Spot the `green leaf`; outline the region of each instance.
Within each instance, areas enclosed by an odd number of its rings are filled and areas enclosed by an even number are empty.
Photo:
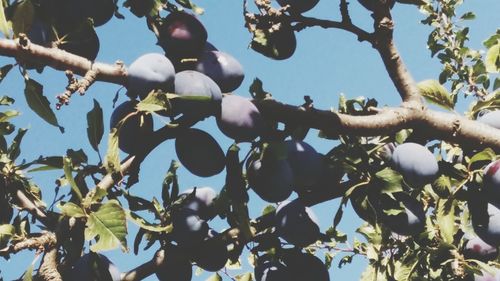
[[[403,177],[397,172],[388,167],[376,173],[375,176],[377,178],[381,181],[383,185],[381,189],[382,193],[389,194],[396,192],[402,191],[402,185]]]
[[[273,212],[275,212],[276,209],[274,205],[268,205],[263,209],[262,213],[262,216],[269,214]]]
[[[4,122],[10,120],[12,118],[20,115],[19,111],[13,110],[6,110],[8,111],[0,112],[0,122]]]
[[[22,129],[19,129],[17,134],[11,144],[9,148],[7,153],[8,153],[10,159],[15,160],[20,154],[21,153],[20,146],[22,140],[27,131],[27,129],[26,129],[20,128]]]
[[[126,237],[127,233],[126,216],[125,212],[117,200],[110,200],[104,204],[100,205],[96,212],[90,213],[86,224],[85,233],[85,239],[88,240],[96,239],[97,243],[93,244],[90,248],[92,251],[96,252],[114,249],[121,246],[123,251],[127,251],[127,242]]]
[[[429,102],[448,110],[453,110],[454,106],[454,103],[450,93],[436,80],[424,80],[417,85],[421,95]]]
[[[112,128],[108,139],[108,148],[106,156],[105,166],[108,173],[114,174],[120,172],[120,161],[118,143],[118,139],[119,133],[118,129],[114,128]]]
[[[499,43],[498,42],[500,39],[500,29],[497,29],[496,33],[491,36],[486,40],[483,43],[484,46],[489,49],[490,48],[495,45]]]
[[[0,225],[0,249],[4,248],[8,243],[13,235],[15,234],[15,227],[9,224],[2,224],[4,225]]]
[[[452,244],[454,239],[454,236],[458,229],[458,224],[455,223],[455,200],[450,199],[448,200],[440,200],[437,205],[436,223],[439,228],[439,232],[442,238],[445,243]]]
[[[0,68],[0,84],[3,80],[13,67],[13,65],[12,64],[8,64]],[[0,105],[6,105],[3,100],[5,97],[6,96],[2,97],[2,102],[1,100]],[[7,98],[13,101],[9,104],[7,105],[10,105],[14,100],[8,97]],[[0,16],[1,18],[1,14]]]
[[[487,148],[482,151],[473,155],[469,162],[468,167],[469,170],[474,163],[481,161],[493,161],[491,160],[495,159],[495,153],[492,149],[488,148]]]
[[[500,88],[500,79],[498,76],[497,79],[496,77],[493,85],[493,89],[494,91]]]
[[[241,274],[234,277],[237,281],[252,281],[253,279],[252,273],[250,272],[246,272],[248,273]]]
[[[76,197],[77,203],[81,202],[82,198],[82,196],[81,192],[74,179],[72,175],[72,163],[71,158],[67,157],[63,157],[63,167],[66,180],[69,182],[73,195]]]
[[[460,18],[460,19],[465,20],[472,20],[476,18],[475,14],[472,12],[467,12],[463,14]]]
[[[44,120],[48,123],[59,128],[62,133],[64,133],[64,128],[60,126],[54,113],[50,107],[50,104],[46,97],[43,94],[43,86],[34,80],[30,79],[25,80],[25,87],[24,94],[29,107],[38,115]]]
[[[32,281],[34,266],[34,264],[30,264],[29,266],[23,275],[22,281]]]
[[[98,102],[94,98],[94,105],[92,110],[87,113],[87,133],[88,139],[93,149],[98,152],[98,146],[103,136],[104,129],[103,120],[103,112]]]
[[[149,93],[147,97],[139,102],[136,107],[139,111],[149,112],[151,113],[159,111],[165,111],[166,113],[170,112],[171,106],[169,99],[171,95],[159,92],[156,92],[152,91],[154,92]]]
[[[27,33],[30,29],[34,18],[35,10],[34,6],[30,0],[25,0],[19,2],[16,6],[12,19],[12,26],[14,33],[16,36],[22,33]]]
[[[164,226],[156,224],[151,223],[147,221],[143,218],[135,213],[136,212],[132,212],[129,210],[125,210],[125,211],[127,218],[140,227],[146,230],[154,232],[163,233],[169,233],[172,231],[173,227],[171,224],[166,226]]]
[[[4,35],[5,38],[10,38],[11,28],[7,21],[5,14],[4,3],[4,1],[0,1],[0,30]],[[1,78],[0,81],[1,83]]]
[[[86,215],[84,211],[81,207],[81,206],[71,202],[59,202],[57,206],[61,211],[63,215],[70,217],[80,218],[85,217],[86,217]]]
[[[217,273],[214,273],[214,274],[210,276],[210,277],[205,280],[207,281],[222,281],[222,277]]]
[[[486,70],[490,73],[498,73],[500,69],[500,40],[499,42],[490,48],[488,50],[486,54],[485,61]]]

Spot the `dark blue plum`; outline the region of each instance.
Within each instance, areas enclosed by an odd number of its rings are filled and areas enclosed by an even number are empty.
[[[303,190],[308,188],[315,184],[319,179],[324,169],[325,164],[323,155],[319,153],[310,145],[303,141],[291,140],[285,141],[288,153],[288,162],[289,162],[293,172],[294,190]]]
[[[320,259],[315,256],[311,254],[301,252],[297,250],[287,251],[283,256],[283,261],[285,265],[291,274],[291,281],[311,280],[318,281],[329,281],[330,279],[327,267]]]
[[[420,186],[431,182],[438,176],[439,169],[437,161],[435,157],[426,147],[416,143],[409,142],[400,145],[395,148],[392,155],[392,163],[395,169],[401,173],[406,182],[412,185]]]
[[[498,195],[500,194],[500,160],[498,160],[493,162],[486,166],[483,172],[483,181],[484,191],[488,194],[490,199],[494,200],[494,198],[499,198],[495,201],[500,201],[500,198]]]
[[[295,13],[299,14],[310,10],[316,6],[319,1],[320,0],[277,0],[277,1],[280,5],[284,7],[284,6],[289,5],[290,7],[289,9],[290,13]]]
[[[259,257],[257,264],[254,270],[255,276],[255,281],[289,281],[292,277],[287,267],[278,261],[272,260],[266,257]]]
[[[204,220],[208,220],[213,218],[216,215],[213,204],[217,196],[217,194],[215,190],[209,187],[197,187],[193,198],[186,201],[184,207],[192,210],[196,212],[199,217]],[[184,191],[178,195],[189,195],[193,193],[195,189],[193,188]]]
[[[475,232],[477,235],[479,237],[488,244],[495,246],[500,246],[500,206],[498,203],[471,201],[469,203],[469,208],[471,215],[472,224]]]
[[[266,161],[258,159],[255,159],[248,164],[247,173],[248,181],[249,185],[259,197],[268,202],[272,202],[274,203],[284,201],[291,195],[292,191],[293,177],[292,170],[288,161],[285,159],[270,161]]]
[[[215,272],[221,270],[226,264],[229,257],[227,246],[226,242],[220,237],[217,237],[218,233],[212,230],[210,230],[208,235],[200,244],[196,245],[193,251],[191,251],[193,261],[195,262],[197,266],[203,269],[208,271]]]
[[[293,202],[286,201],[280,204],[276,210],[276,216],[275,218],[276,228],[278,235],[290,243],[296,246],[301,247],[309,245],[313,243],[318,239],[320,235],[318,219],[311,209],[305,206],[300,199],[295,199]]]
[[[109,280],[110,276],[112,281],[121,281],[121,273],[119,269],[105,256],[100,254],[92,253],[88,253],[81,257],[75,264],[71,272],[71,276],[72,280],[79,281],[88,281]]]
[[[195,175],[202,177],[209,177],[218,174],[224,170],[225,166],[225,156],[224,152],[218,143],[210,134],[198,129],[191,128],[178,135],[175,141],[175,149],[178,157],[183,166]]]
[[[265,45],[258,40],[254,38],[251,44],[251,48],[256,51],[269,58],[277,60],[282,60],[290,58],[294,53],[296,49],[297,44],[295,34],[290,24],[283,22],[279,24],[279,29],[275,30],[271,32],[267,30],[258,30],[263,33],[258,36],[266,39]]]
[[[141,150],[149,137],[153,131],[153,123],[152,116],[148,114],[138,113],[137,114],[129,117],[122,126],[119,133],[119,148],[126,153],[135,153]],[[131,113],[136,111],[135,106],[137,105],[137,101],[129,100],[118,106],[112,113],[110,121],[110,128],[116,128],[121,120]]]
[[[152,90],[159,89],[170,92],[173,92],[174,88],[175,72],[173,65],[168,58],[161,54],[155,53],[148,53],[138,58],[132,63],[128,69],[127,82],[127,88],[129,92],[129,96],[134,97],[138,95],[143,100]]]
[[[500,129],[500,110],[496,110],[498,111],[491,111],[477,118],[477,121],[488,125],[494,128],[499,129]]]
[[[226,53],[219,51],[205,51],[199,59],[196,65],[196,70],[205,74],[212,79],[220,88],[222,92],[227,93],[236,90],[241,84],[244,78],[243,66],[232,56]]]
[[[382,209],[378,214],[382,223],[395,233],[402,235],[416,235],[424,231],[426,218],[422,203],[404,192],[393,193],[395,200],[386,196],[384,196],[380,206],[386,210],[403,208],[402,212],[395,215],[386,214]]]
[[[183,250],[178,247],[171,245],[165,249],[158,251],[155,256],[156,264],[156,275],[159,281],[190,281],[192,277],[192,267],[191,263]]]
[[[485,262],[495,259],[498,255],[498,248],[491,245],[482,240],[480,237],[474,237],[466,242],[464,247],[463,254],[466,259],[476,259]]]
[[[258,109],[250,100],[240,96],[234,95],[227,95],[223,97],[221,107],[220,113],[217,117],[217,124],[222,133],[238,142],[250,142],[260,135],[264,129],[264,122]]]
[[[174,239],[178,244],[183,246],[187,246],[199,243],[207,237],[209,229],[208,225],[206,221],[201,219],[196,211],[192,210],[188,208],[180,208],[182,209],[172,211],[172,215],[173,235]]]

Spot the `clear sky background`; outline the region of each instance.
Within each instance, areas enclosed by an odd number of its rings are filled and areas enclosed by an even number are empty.
[[[303,104],[303,95],[311,95],[316,107],[322,109],[336,108],[341,93],[350,98],[361,96],[376,98],[380,105],[398,106],[400,99],[378,55],[367,42],[360,43],[354,35],[336,29],[309,28],[297,33],[298,47],[293,57],[284,61],[273,61],[248,48],[251,36],[245,28],[242,12],[243,2],[235,0],[199,0],[195,2],[206,10],[200,18],[209,33],[209,41],[220,50],[232,54],[244,66],[246,76],[242,86],[234,93],[249,97],[248,88],[254,78],[259,76],[265,87],[277,100],[296,105]],[[23,115],[13,120],[17,127],[30,128],[23,142],[21,159],[31,160],[39,156],[64,155],[68,148],[85,150],[93,164],[98,162],[97,156],[88,143],[86,133],[86,113],[92,109],[94,99],[98,100],[104,111],[105,137],[109,130],[108,121],[112,111],[112,100],[120,86],[96,82],[83,98],[75,95],[69,105],[56,112],[59,122],[67,131],[62,135],[57,128],[48,125],[30,111],[24,99],[22,78],[15,68],[0,85],[0,94],[16,98],[13,108],[20,110]],[[145,19],[139,19],[120,6],[120,11],[127,20],[114,18],[107,24],[97,29],[102,46],[97,61],[112,63],[119,59],[128,65],[141,55],[150,52],[164,52],[156,44],[156,38],[147,28]],[[427,37],[431,29],[419,23],[424,17],[415,6],[397,4],[393,10],[395,25],[395,40],[405,62],[416,81],[427,79],[437,79],[441,67],[436,58],[431,58],[426,46]],[[177,159],[172,141],[167,141],[157,148],[142,164],[139,183],[132,187],[131,193],[149,199],[161,196],[161,183],[172,159]],[[470,48],[483,49],[481,42],[500,28],[500,0],[469,0],[461,7],[460,12],[472,10],[476,13],[478,19],[464,23],[470,25]],[[54,105],[55,96],[63,91],[66,84],[65,74],[48,68],[41,74],[30,72],[31,77],[43,84],[45,94]],[[13,256],[10,261],[0,260],[1,276],[6,280],[18,279],[34,258],[34,252],[27,251]],[[119,250],[104,253],[124,272],[151,258],[158,245],[154,245],[149,251],[140,252],[137,257],[131,252],[124,254]],[[196,177],[181,167],[178,172],[181,190],[197,186],[210,186],[217,190],[222,189],[225,173],[209,178]],[[353,263],[341,269],[337,267],[340,253],[335,260],[329,272],[332,280],[357,280],[367,263],[363,257],[355,257]],[[52,201],[56,178],[62,175],[60,171],[34,173],[30,175],[41,187],[46,203]],[[306,15],[321,18],[339,20],[338,1],[323,0]],[[332,224],[333,216],[338,208],[339,200],[335,200],[312,207],[320,218],[321,230],[325,231]],[[368,12],[353,0],[349,6],[353,22],[371,31],[372,22]],[[349,242],[355,237],[363,239],[353,231],[362,223],[349,208],[340,226],[340,230],[349,234]],[[196,126],[210,132],[226,151],[232,141],[218,131],[213,118],[209,118]],[[336,143],[317,138],[317,130],[311,130],[306,140],[320,152],[327,153]],[[257,217],[267,204],[251,192],[250,211],[252,217]],[[131,251],[137,228],[129,222],[129,246]],[[223,222],[216,220],[209,225],[220,232],[228,226]],[[194,276],[192,280],[205,280],[210,274],[204,273],[199,276]],[[100,144],[101,155],[106,153],[106,138]],[[1,57],[0,65],[12,63],[13,59]],[[168,121],[155,116],[155,127]],[[119,103],[126,100],[125,89],[121,89]],[[250,270],[244,254],[241,259],[245,270]],[[245,271],[230,270],[229,274],[234,275]],[[145,280],[156,280],[155,275]],[[67,186],[63,191],[70,192]],[[223,275],[224,280],[230,280]]]

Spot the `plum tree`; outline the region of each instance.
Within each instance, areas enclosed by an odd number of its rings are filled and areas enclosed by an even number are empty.
[[[396,170],[400,172],[408,183],[415,185],[420,185],[429,183],[435,179],[439,171],[439,167],[436,159],[432,153],[425,147],[419,144],[410,142],[399,145],[395,148],[392,155],[392,162]]]
[[[119,105],[113,112],[110,119],[110,128],[119,128],[119,148],[123,151],[129,153],[134,153],[142,149],[148,137],[153,130],[153,121],[151,115],[136,112],[137,101],[129,100]],[[124,120],[122,124],[120,121]]]
[[[289,6],[289,10],[291,13],[295,13],[299,14],[310,10],[316,6],[318,4],[319,0],[277,0],[278,3],[282,6],[290,5]]]
[[[222,100],[220,112],[217,116],[217,125],[222,133],[238,142],[252,141],[264,131],[264,122],[258,109],[250,100],[240,96],[234,95],[225,95]]]
[[[224,170],[225,164],[225,155],[223,150],[214,138],[209,134],[201,130],[191,128],[178,135],[175,141],[175,150],[180,162],[192,173],[195,175],[203,177],[209,177],[218,174]]]
[[[283,261],[289,271],[291,276],[291,280],[305,280],[326,281],[330,281],[328,270],[325,265],[320,259],[315,256],[311,254],[301,252],[294,249],[290,251],[286,251],[283,255]]]
[[[184,208],[188,208],[196,212],[201,219],[206,220],[210,220],[216,215],[213,204],[217,196],[216,191],[210,187],[197,187],[190,189],[186,190],[179,194],[179,196],[186,195],[190,195],[194,192],[194,196],[189,198],[185,203]]]
[[[203,53],[196,63],[195,69],[213,79],[220,88],[222,92],[227,93],[235,90],[242,84],[244,77],[243,66],[232,56],[224,52],[213,50],[209,51],[204,51]]]
[[[247,170],[247,174],[249,186],[252,188],[259,197],[268,202],[280,202],[285,200],[292,194],[293,174],[289,162],[285,159],[270,161],[263,161],[259,159],[252,160],[250,159]]]
[[[278,261],[273,259],[268,256],[262,256],[258,258],[257,263],[254,270],[255,276],[256,281],[280,281],[291,280],[292,277],[287,267]]]
[[[174,89],[175,71],[173,66],[169,59],[164,56],[164,55],[156,53],[149,53],[139,57],[132,63],[128,69],[127,82],[128,95],[133,98],[138,96],[143,100],[153,89],[161,89],[167,91],[173,91]]]
[[[226,264],[229,257],[226,241],[222,240],[218,233],[214,230],[210,229],[208,234],[206,238],[200,243],[193,247],[193,248],[190,252],[193,260],[197,266],[205,270],[213,272],[221,270]]]
[[[323,155],[319,154],[314,148],[305,142],[292,139],[285,141],[288,153],[288,162],[289,162],[293,172],[294,189],[299,190],[304,189],[311,186],[317,182],[324,168]]]
[[[156,265],[156,269],[155,273],[157,277],[160,281],[190,281],[192,277],[192,267],[191,263],[183,250],[178,247],[172,245],[168,245],[168,247],[157,252],[156,255],[161,257],[161,263]]]
[[[491,245],[485,242],[479,237],[474,237],[467,241],[464,246],[463,252],[464,258],[475,259],[485,262],[495,259],[498,255],[498,248]]]
[[[292,201],[286,201],[280,204],[276,210],[276,215],[275,222],[278,235],[290,243],[299,247],[308,245],[318,240],[320,235],[318,219],[311,209],[305,206],[299,198]]]
[[[197,58],[202,52],[207,40],[208,35],[206,30],[202,23],[193,15],[186,12],[179,11],[170,13],[164,20],[159,29],[159,45],[165,50],[166,54],[171,60],[176,61],[186,58]]]
[[[93,281],[104,280],[121,281],[121,273],[119,269],[104,255],[91,252],[84,255],[76,262],[71,272],[71,277],[73,280],[84,281]]]

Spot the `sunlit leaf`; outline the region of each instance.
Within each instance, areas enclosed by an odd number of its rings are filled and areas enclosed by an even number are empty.
[[[498,73],[500,69],[500,39],[499,42],[487,50],[485,61],[486,70],[490,73]]]
[[[428,101],[445,109],[452,110],[454,107],[454,103],[450,93],[436,80],[426,80],[421,82],[417,85],[421,95]]]
[[[88,240],[96,239],[98,241],[89,248],[93,251],[96,252],[114,249],[121,246],[123,251],[127,251],[127,242],[126,237],[127,233],[126,218],[125,212],[117,200],[111,200],[100,206],[95,212],[89,214],[85,231],[85,239]]]
[[[77,218],[86,217],[86,215],[83,209],[78,205],[74,203],[70,202],[65,202],[67,203],[59,203],[57,206],[61,211],[62,214],[69,217],[73,217]]]

